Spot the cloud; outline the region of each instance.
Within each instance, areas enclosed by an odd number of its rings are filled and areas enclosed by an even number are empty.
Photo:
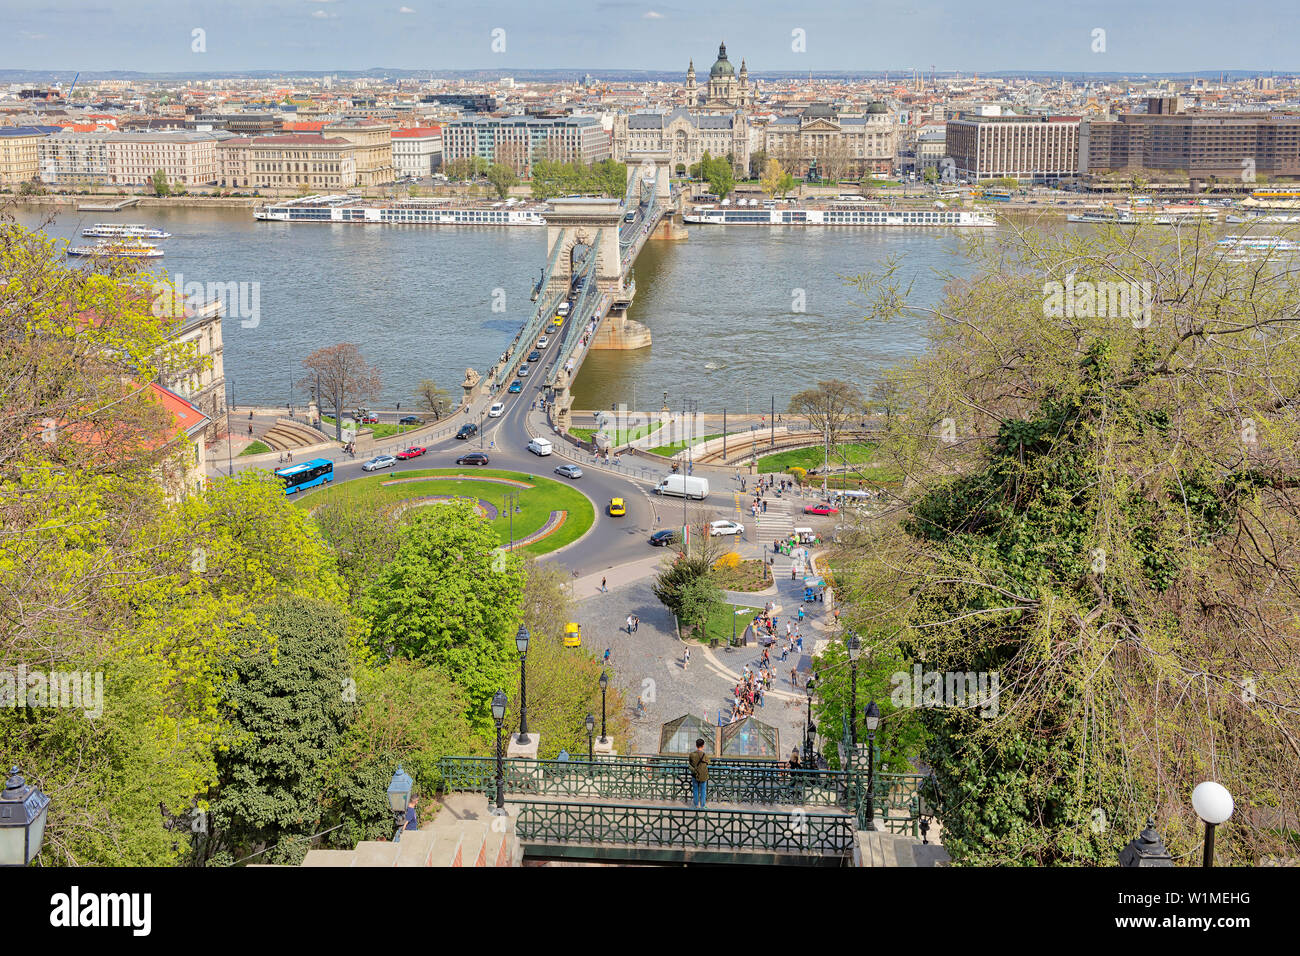
[[[664,19],[663,14],[662,14],[652,10],[647,12],[643,15],[643,19]]]
[[[412,14],[416,13],[415,9],[405,6],[399,7],[399,14]]]
[[[312,18],[321,19],[333,19],[338,17],[338,14],[327,13],[325,10],[318,10],[311,14]]]

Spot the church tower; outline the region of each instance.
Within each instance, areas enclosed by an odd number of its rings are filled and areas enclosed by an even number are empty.
[[[748,79],[748,72],[745,59],[743,57],[739,75],[739,89],[735,105],[744,107],[752,104],[752,97],[749,92]]]
[[[686,96],[686,105],[689,107],[694,107],[698,105],[698,93],[696,83],[696,75],[693,64],[693,57],[689,64],[687,75],[685,88]]]

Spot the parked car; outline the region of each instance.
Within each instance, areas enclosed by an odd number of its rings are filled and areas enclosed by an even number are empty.
[[[804,509],[805,514],[821,515],[825,516],[838,514],[838,508],[827,502],[819,502],[819,503],[807,505]]]
[[[574,464],[565,464],[555,468],[554,472],[560,476],[572,479],[577,479],[581,477],[583,473],[580,467]]]
[[[496,418],[501,416],[503,414],[505,406],[503,402],[497,402],[491,406],[488,412],[488,417]]]
[[[719,520],[711,523],[709,532],[710,536],[726,536],[743,534],[745,530],[744,525],[734,521],[728,520]]]
[[[379,420],[378,416],[372,413],[368,413],[360,417],[360,422],[363,424],[378,424]]]
[[[455,436],[458,439],[464,440],[472,437],[478,433],[478,426],[473,423],[465,423],[458,431]]]
[[[397,453],[396,457],[402,460],[406,460],[422,456],[426,453],[427,449],[423,446],[411,446]]]
[[[455,464],[460,465],[469,465],[484,466],[489,464],[489,457],[486,453],[480,452],[472,452],[459,457],[455,460]]]
[[[541,351],[535,350],[530,352],[527,358],[527,362],[537,362],[541,360]]]
[[[399,421],[399,425],[423,425],[423,420],[416,416],[410,415],[402,417]]]
[[[517,379],[512,382],[508,388],[508,392],[513,394],[522,392],[523,382]]]
[[[678,533],[670,528],[654,532],[648,539],[650,544],[657,547],[664,546],[674,543],[677,539]]]
[[[364,471],[369,472],[393,466],[397,463],[397,459],[389,455],[381,455],[372,458],[364,463],[362,467]]]
[[[615,497],[610,500],[608,508],[610,516],[626,516],[626,507],[625,500],[620,497]]]

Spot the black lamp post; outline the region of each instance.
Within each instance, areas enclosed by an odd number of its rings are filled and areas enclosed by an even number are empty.
[[[405,827],[406,810],[413,787],[413,780],[403,769],[399,763],[386,791],[390,809],[394,815],[396,830],[394,838],[395,842],[400,841],[401,834]]]
[[[518,743],[522,745],[531,744],[527,724],[526,687],[526,656],[530,638],[530,633],[525,625],[521,624],[516,635],[516,645],[520,655],[521,663],[520,686],[520,707],[521,713]]]
[[[589,761],[594,761],[594,750],[593,737],[595,722],[594,716],[589,712],[585,719],[585,726],[589,740]]]
[[[41,849],[50,800],[37,786],[27,784],[17,767],[13,765],[0,798],[0,867],[26,866]]]
[[[851,665],[851,690],[850,721],[851,743],[855,748],[857,743],[856,722],[856,699],[857,663],[860,656],[860,641],[856,633],[849,631],[850,636],[847,644],[849,657]]]
[[[1193,807],[1205,825],[1205,836],[1203,858],[1203,867],[1213,867],[1215,828],[1229,819],[1234,811],[1234,801],[1228,790],[1214,781],[1205,781],[1195,786],[1192,796]]]
[[[502,691],[497,691],[492,698],[491,709],[496,731],[496,813],[504,813],[504,761],[501,732],[508,701],[506,694]]]
[[[875,830],[874,817],[874,737],[880,721],[880,711],[873,698],[864,710],[864,720],[868,733],[868,801],[866,830]]]
[[[816,763],[814,759],[814,740],[816,729],[811,716],[811,706],[814,694],[816,680],[815,674],[811,673],[806,682],[807,710],[804,758],[805,766],[811,769],[816,769]]]
[[[608,742],[606,732],[606,694],[608,683],[608,675],[603,669],[599,679],[599,683],[602,693],[602,703],[601,734],[600,739],[604,747]]]
[[[1119,866],[1124,867],[1173,867],[1171,855],[1164,845],[1161,837],[1154,827],[1154,819],[1148,818],[1145,829],[1141,833],[1139,837],[1131,841],[1119,854]]]

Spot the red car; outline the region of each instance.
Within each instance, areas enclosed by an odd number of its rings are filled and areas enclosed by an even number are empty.
[[[360,422],[363,424],[378,424],[379,422],[377,415],[372,414],[368,414],[361,417]]]
[[[838,509],[832,505],[826,502],[819,502],[821,503],[807,505],[804,509],[804,513],[825,516],[838,514]]]
[[[428,449],[422,446],[414,446],[405,449],[397,453],[396,456],[398,459],[405,460],[410,459],[424,455]]]

